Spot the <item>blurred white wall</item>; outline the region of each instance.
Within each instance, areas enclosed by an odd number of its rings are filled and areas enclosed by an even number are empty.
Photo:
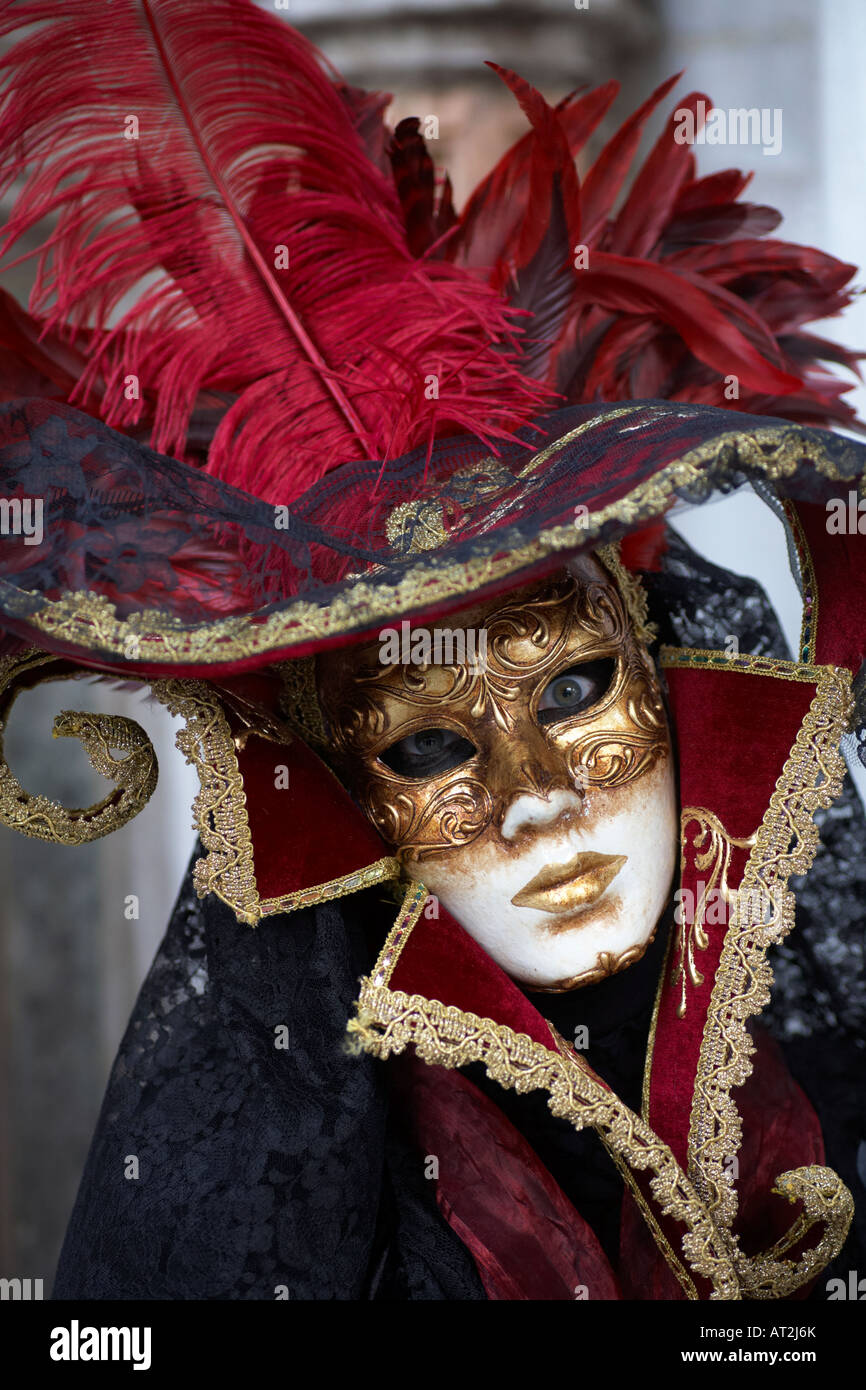
[[[782,145],[778,155],[765,155],[756,146],[696,146],[701,171],[733,167],[755,170],[746,198],[777,207],[785,216],[777,234],[787,240],[810,244],[864,269],[856,284],[866,286],[866,5],[860,0],[729,0],[724,5],[696,0],[661,0],[662,38],[658,59],[660,75],[686,68],[678,93],[701,90],[720,108],[763,107],[782,110]],[[801,604],[788,564],[782,526],[749,488],[708,507],[677,515],[672,521],[684,537],[711,560],[760,581],[775,606],[791,647],[797,646]],[[866,348],[866,301],[860,299],[841,316],[824,322],[814,330],[849,346]],[[847,397],[866,420],[866,387],[859,385]],[[866,771],[856,761],[848,764],[862,797],[866,802]]]

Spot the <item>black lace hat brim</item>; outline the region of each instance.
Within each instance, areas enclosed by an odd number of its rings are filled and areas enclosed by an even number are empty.
[[[661,516],[679,498],[695,504],[749,480],[770,483],[781,496],[817,503],[864,487],[866,445],[823,430],[707,406],[654,401],[567,407],[538,421],[496,456],[475,438],[440,440],[429,459],[423,447],[391,463],[351,462],[333,471],[295,503],[274,507],[65,406],[35,399],[0,405],[0,529],[0,624],[18,639],[99,668],[149,674],[215,675],[247,670],[348,641],[403,619],[438,616],[543,573],[578,552],[612,542]]]

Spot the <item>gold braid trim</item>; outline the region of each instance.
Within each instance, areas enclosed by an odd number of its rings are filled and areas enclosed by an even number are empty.
[[[733,1262],[730,1237],[717,1227],[672,1153],[644,1121],[586,1071],[584,1063],[570,1052],[555,1051],[494,1021],[418,995],[409,996],[363,979],[355,1016],[347,1026],[352,1045],[383,1059],[403,1051],[411,1043],[424,1062],[455,1068],[480,1061],[493,1081],[522,1093],[536,1089],[548,1090],[551,1113],[569,1121],[578,1130],[588,1125],[596,1129],[606,1146],[635,1170],[652,1169],[650,1187],[662,1213],[688,1227],[682,1238],[682,1250],[693,1272],[711,1282],[713,1300],[734,1300],[741,1297],[740,1281]],[[551,1028],[556,1047],[566,1046]]]
[[[717,1223],[730,1232],[738,1207],[730,1161],[742,1143],[742,1125],[731,1091],[751,1075],[754,1047],[745,1024],[769,1003],[773,974],[765,955],[769,946],[781,940],[793,927],[795,898],[786,887],[790,876],[806,874],[818,846],[818,833],[812,817],[819,807],[828,807],[840,793],[846,766],[838,750],[851,705],[851,674],[842,668],[818,667],[816,692],[776,786],[749,857],[735,902],[716,975],[700,1052],[690,1125],[689,1174]],[[775,1292],[754,1295],[780,1297],[814,1275],[840,1249],[848,1225],[839,1214],[851,1198],[841,1196],[839,1180],[826,1169],[797,1170],[822,1176],[812,1182],[787,1173],[777,1180],[784,1193],[807,1197],[812,1220],[825,1220],[828,1233],[796,1266],[775,1264],[769,1255],[754,1262],[737,1251],[737,1265],[747,1291],[757,1278],[763,1290],[775,1279]]]
[[[811,552],[796,509],[790,502],[783,501],[781,505],[788,523],[799,564],[804,603],[801,625],[798,654],[803,661],[815,662],[817,637],[819,615],[819,597],[816,573]]]
[[[423,562],[408,570],[396,584],[373,585],[360,580],[324,605],[302,598],[258,621],[242,614],[193,626],[163,611],[138,611],[121,620],[109,598],[93,592],[66,593],[31,613],[34,596],[0,579],[0,599],[9,613],[18,613],[26,599],[27,612],[20,611],[29,626],[47,637],[102,653],[106,659],[170,664],[227,663],[258,655],[265,656],[312,640],[343,635],[452,598],[477,595],[484,586],[512,577],[553,553],[584,549],[612,522],[634,527],[661,514],[682,487],[705,488],[707,495],[720,482],[747,467],[771,481],[788,477],[805,465],[834,480],[856,479],[858,463],[852,447],[850,472],[836,466],[818,436],[801,434],[794,426],[765,425],[749,432],[732,430],[696,446],[615,501],[582,519],[579,529],[571,522],[547,529],[521,547],[497,549],[494,554],[432,568]],[[537,466],[596,422],[586,422],[532,456],[519,475],[529,477]],[[496,515],[489,498],[484,496],[485,513]],[[619,414],[625,416],[639,407],[623,407]],[[716,464],[710,479],[706,467]]]
[[[197,770],[201,788],[193,803],[193,828],[197,830],[205,853],[194,865],[193,880],[199,898],[212,892],[230,907],[239,921],[254,926],[264,917],[319,904],[401,875],[399,862],[390,855],[326,882],[270,899],[260,898],[255,876],[253,850],[245,791],[230,724],[218,694],[205,682],[182,679],[152,682],[153,695],[175,715],[180,715],[187,723],[176,735],[177,747]],[[256,730],[263,738],[280,731],[263,728]],[[248,730],[237,735],[241,742]]]
[[[262,915],[253,866],[253,852],[244,788],[228,719],[217,695],[204,681],[167,680],[152,682],[152,694],[175,716],[180,715],[187,723],[176,735],[176,745],[197,772],[201,787],[193,802],[193,828],[197,830],[206,854],[197,860],[192,873],[198,897],[213,893],[231,908],[240,921],[254,926]]]
[[[622,562],[619,542],[598,547],[594,553],[596,557],[615,579],[632,622],[633,629],[639,640],[649,646],[658,636],[657,626],[649,622],[648,598],[640,577],[628,569]]]
[[[737,1263],[746,1296],[752,1299],[783,1299],[819,1274],[835,1258],[845,1241],[852,1220],[854,1207],[850,1191],[834,1171],[825,1167],[814,1165],[786,1172],[779,1176],[772,1191],[794,1203],[802,1200],[804,1209],[781,1240],[768,1251],[749,1259],[738,1254]],[[802,1239],[816,1222],[824,1225],[824,1230],[818,1244],[805,1252],[797,1263],[777,1258]]]
[[[731,654],[721,650],[684,648],[662,645],[659,651],[659,660],[662,667],[723,671],[733,673],[756,674],[799,683],[818,683],[821,677],[829,668],[819,665],[804,664],[773,657],[748,654]]]
[[[89,843],[127,824],[145,807],[157,785],[158,767],[155,751],[147,734],[135,721],[122,716],[64,710],[54,720],[52,737],[76,737],[81,743],[94,770],[116,784],[106,798],[87,808],[67,808],[43,795],[28,793],[14,776],[4,756],[3,739],[9,712],[21,689],[52,680],[80,678],[92,672],[50,672],[57,659],[43,652],[30,650],[0,659],[0,822],[27,836],[70,846]],[[48,670],[34,682],[28,674],[43,666]],[[126,757],[115,757],[112,748],[126,753]]]
[[[392,857],[383,857],[371,864],[310,888],[300,889],[280,897],[260,900],[260,911],[262,916],[268,916],[330,901],[384,881],[400,879],[402,871],[399,861]]]
[[[657,985],[646,1050],[642,1084],[641,1114],[645,1121],[649,1121],[652,1068],[659,1014],[664,989],[670,966],[670,961],[674,943],[675,931],[669,930],[664,960]]]
[[[290,726],[298,732],[310,746],[320,752],[328,746],[328,736],[318,698],[315,676],[315,656],[306,656],[278,663],[274,667],[279,673],[281,683],[280,708]]]

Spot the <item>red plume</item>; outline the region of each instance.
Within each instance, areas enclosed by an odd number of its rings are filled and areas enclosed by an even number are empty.
[[[665,520],[663,516],[628,534],[620,540],[620,558],[627,568],[634,571],[659,571],[661,567],[661,558],[667,549],[667,533]]]
[[[352,458],[387,458],[449,431],[506,439],[553,398],[514,366],[517,336],[515,312],[474,276],[442,261],[418,262],[412,255],[392,179],[383,169],[381,102],[331,79],[309,41],[247,0],[211,0],[205,18],[186,0],[65,0],[61,7],[43,0],[0,4],[0,36],[36,24],[0,60],[4,96],[0,125],[0,193],[26,174],[3,239],[5,252],[48,215],[58,222],[43,249],[30,310],[86,348],[89,362],[71,397],[80,404],[99,394],[99,411],[110,424],[128,430],[153,415],[152,444],[163,452],[183,453],[195,400],[203,390],[234,398],[215,430],[208,467],[257,494],[287,502],[330,467]]]
[[[841,395],[849,388],[821,362],[856,369],[859,356],[802,330],[850,303],[853,267],[809,249],[769,238],[779,220],[775,210],[738,201],[749,179],[733,169],[698,179],[692,149],[676,140],[678,112],[697,109],[697,94],[682,100],[614,213],[647,121],[678,79],[665,81],[606,143],[580,186],[574,161],[616,97],[616,83],[567,96],[555,107],[515,72],[490,64],[519,100],[531,128],[498,162],[456,216],[447,177],[438,180],[416,119],[386,125],[387,95],[351,88],[304,37],[247,0],[210,0],[205,21],[189,0],[0,0],[0,36],[17,39],[0,60],[0,197],[23,178],[1,245],[4,255],[46,217],[57,221],[41,248],[30,316],[0,300],[0,356],[11,385],[67,398],[164,451],[206,461],[209,469],[260,496],[287,503],[335,465],[365,456],[385,460],[450,433],[476,433],[491,447],[558,402],[660,397],[707,403],[821,424],[855,422]]]
[[[458,264],[475,267],[506,292],[512,304],[533,313],[520,365],[574,402],[655,397],[693,401],[820,424],[857,424],[853,411],[840,397],[850,387],[817,364],[831,361],[856,370],[860,356],[799,330],[804,323],[836,314],[852,300],[848,283],[856,268],[810,248],[764,238],[781,220],[775,209],[738,202],[751,177],[732,169],[697,179],[692,149],[676,139],[679,112],[697,113],[698,93],[681,100],[636,177],[618,214],[611,211],[634,159],[644,124],[677,79],[669,79],[609,138],[576,194],[561,154],[566,147],[576,155],[599,113],[606,111],[612,99],[611,83],[554,108],[515,74],[491,64],[512,90],[532,123],[532,131],[515,143],[470,198],[455,230],[443,241],[442,253]]]

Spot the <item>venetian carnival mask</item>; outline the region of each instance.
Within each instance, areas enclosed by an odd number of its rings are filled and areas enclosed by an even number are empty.
[[[677,852],[677,811],[670,739],[655,668],[633,629],[620,589],[597,561],[585,558],[567,572],[461,613],[454,627],[382,633],[379,641],[317,658],[318,696],[331,734],[335,765],[367,815],[412,877],[421,881],[509,975],[527,987],[560,992],[602,979],[642,957],[668,898]]]

